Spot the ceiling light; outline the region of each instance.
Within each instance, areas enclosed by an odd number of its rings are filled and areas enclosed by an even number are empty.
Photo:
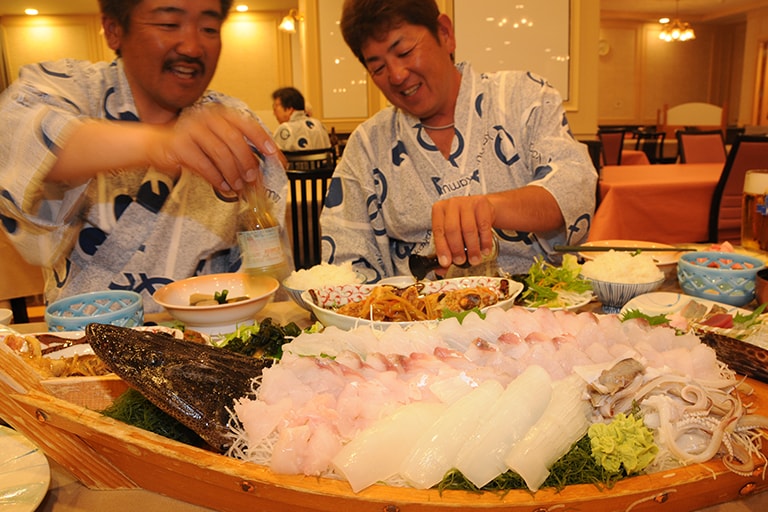
[[[24,10],[25,14],[32,16],[37,15],[38,15],[38,10],[33,8],[28,8]]]
[[[236,6],[235,9],[238,12],[247,12],[249,8],[248,7],[248,6],[244,4],[240,4]]]
[[[662,26],[659,38],[667,42],[678,41],[685,41],[695,39],[695,32],[689,23],[680,21],[678,13],[679,7],[679,0],[676,0],[676,13],[675,17],[671,22],[666,18],[666,22],[662,21],[664,18],[661,19]]]

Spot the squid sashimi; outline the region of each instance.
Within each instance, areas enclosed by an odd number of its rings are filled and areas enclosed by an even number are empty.
[[[458,454],[465,441],[477,429],[481,419],[490,409],[505,388],[496,380],[487,380],[455,402],[430,426],[422,430],[411,452],[403,462],[399,474],[413,487],[425,489],[433,486],[440,482],[447,471],[455,466]]]
[[[552,384],[549,374],[542,367],[532,365],[508,385],[506,389],[492,406],[490,416],[484,419],[479,427],[462,448],[458,456],[456,467],[466,478],[478,487],[482,487],[507,469],[503,459],[513,444],[523,437],[542,415],[551,400]]]
[[[537,491],[549,475],[549,468],[571,448],[587,431],[591,423],[592,406],[584,399],[585,383],[577,374],[553,383],[551,400],[543,414],[522,439],[515,443],[505,457],[504,461],[508,468],[520,475],[525,481],[528,488],[533,491]]]
[[[383,418],[357,435],[337,453],[332,460],[333,468],[348,480],[355,493],[375,483],[385,481],[397,474],[403,461],[413,450],[418,439],[413,433],[422,430],[435,422],[446,409],[446,405],[438,403],[414,402],[400,408],[390,416]]]

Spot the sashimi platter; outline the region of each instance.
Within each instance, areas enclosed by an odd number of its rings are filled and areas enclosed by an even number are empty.
[[[142,488],[217,510],[418,512],[456,510],[530,511],[693,510],[765,491],[766,435],[768,428],[768,384],[738,374],[692,331],[653,325],[643,318],[515,306],[497,307],[432,323],[344,329],[319,325],[285,335],[276,352],[231,350],[270,322],[255,325],[252,332],[209,343],[193,342],[170,333],[90,324],[81,338],[107,368],[104,376],[57,376],[43,375],[33,360],[43,357],[32,336],[8,335],[0,346],[0,416],[93,489]],[[78,399],[104,379],[117,403],[132,388],[154,408],[195,433],[198,442],[171,439],[103,413],[107,406]]]

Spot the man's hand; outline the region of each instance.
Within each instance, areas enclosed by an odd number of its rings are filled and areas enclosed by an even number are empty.
[[[452,198],[436,202],[432,208],[432,220],[433,238],[437,255],[442,267],[447,267],[452,263],[459,265],[463,264],[468,260],[472,266],[481,263],[483,256],[487,256],[492,251],[493,243],[492,228],[494,224],[496,215],[495,207],[485,194]]]

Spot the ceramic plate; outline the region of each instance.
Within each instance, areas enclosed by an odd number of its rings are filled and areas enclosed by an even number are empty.
[[[392,322],[372,321],[344,315],[335,312],[332,308],[363,299],[376,284],[360,284],[329,287],[316,290],[319,305],[314,303],[309,291],[302,292],[302,297],[311,307],[313,312],[319,321],[326,326],[334,326],[347,330],[360,326],[371,326],[379,328],[385,328],[391,325],[396,324],[404,327],[419,323],[424,324],[435,323],[439,320],[434,320],[419,322]],[[464,288],[469,288],[480,285],[489,287],[498,290],[502,280],[509,281],[509,291],[508,298],[482,310],[484,311],[492,307],[500,307],[507,309],[513,305],[516,298],[523,289],[523,285],[511,279],[507,279],[488,277],[465,277],[458,278],[424,282],[425,286],[421,293],[428,294],[443,290],[447,291]]]
[[[558,307],[548,308],[554,311],[565,310],[575,310],[580,308],[590,303],[595,297],[587,297],[571,303],[566,303],[565,307]],[[536,307],[522,306],[526,309],[530,311],[537,309]]]
[[[652,248],[674,248],[674,246],[653,242],[629,240],[602,240],[584,243],[583,246],[594,247],[635,247],[642,248],[644,253],[649,255],[655,260],[658,265],[669,265],[676,264],[682,252],[674,252],[668,251],[654,252]],[[602,252],[580,252],[578,255],[590,261]]]
[[[681,294],[670,292],[652,292],[635,297],[625,304],[621,311],[623,313],[629,310],[638,310],[642,313],[652,316],[657,315],[674,313],[680,310],[684,307],[692,300],[709,308],[716,305],[724,308],[728,313],[733,314],[738,313],[748,315],[752,312],[747,310],[726,304]]]
[[[47,458],[34,444],[21,434],[9,428],[0,425],[0,509],[4,512],[33,512],[41,502],[47,492],[50,482],[50,470]]]

